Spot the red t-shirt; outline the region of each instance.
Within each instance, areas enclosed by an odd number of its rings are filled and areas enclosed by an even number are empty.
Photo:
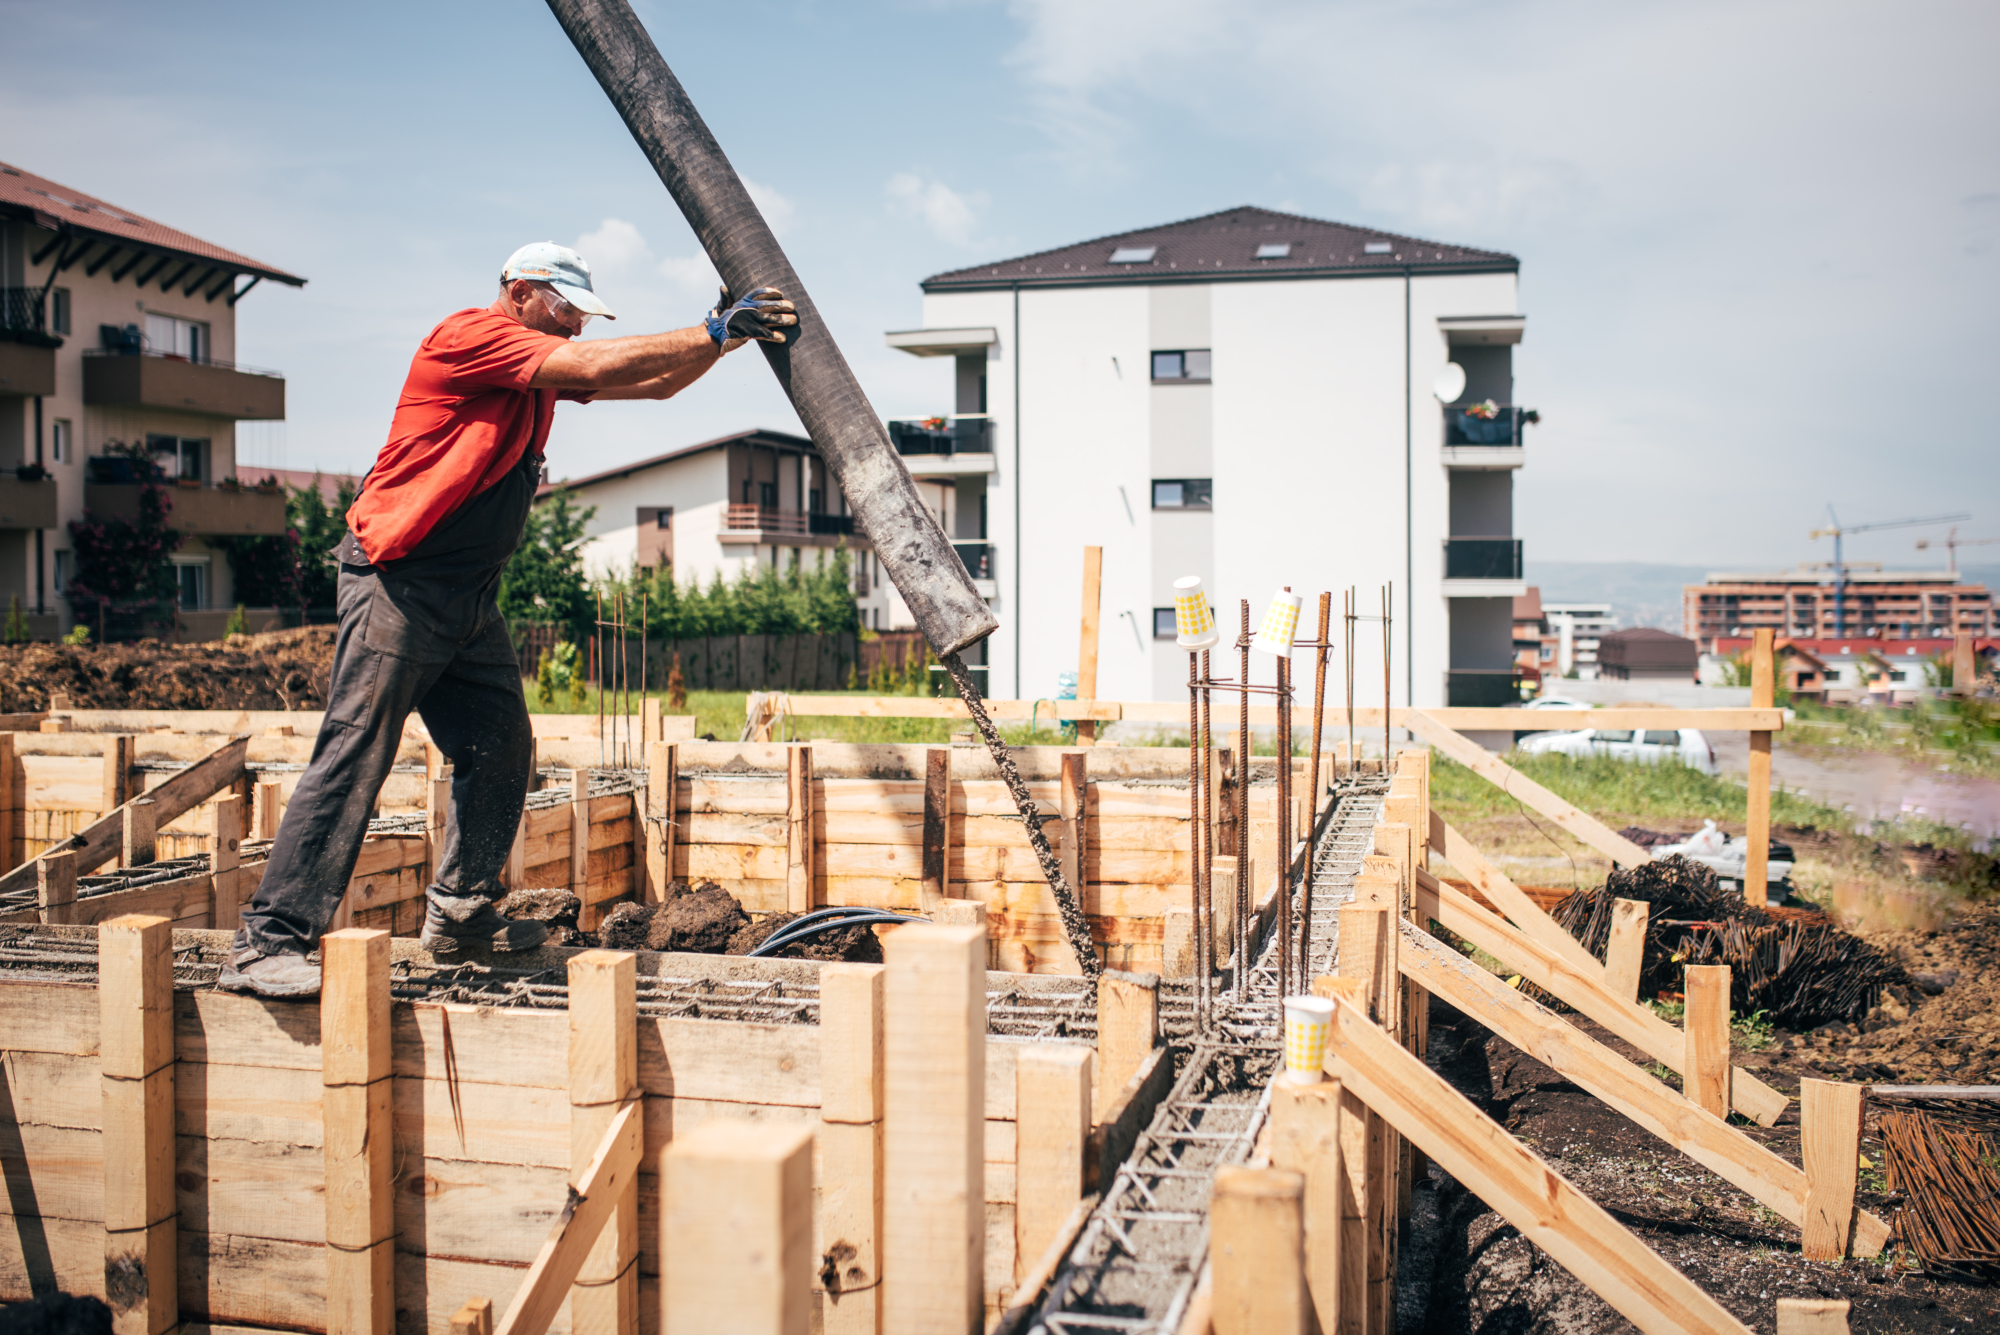
[[[449,315],[426,338],[415,355],[385,445],[345,521],[371,562],[391,562],[410,553],[446,516],[499,481],[530,449],[539,457],[547,440],[556,400],[589,401],[587,392],[530,388],[528,384],[549,355],[568,340],[534,330],[489,308],[472,308]]]

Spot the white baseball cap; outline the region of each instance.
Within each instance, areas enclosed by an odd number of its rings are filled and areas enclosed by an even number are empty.
[[[594,292],[588,263],[576,252],[551,241],[527,244],[514,252],[505,263],[501,277],[503,284],[518,279],[547,283],[580,311],[610,319],[617,318]]]

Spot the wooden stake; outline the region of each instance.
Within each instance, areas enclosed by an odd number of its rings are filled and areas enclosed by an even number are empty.
[[[927,914],[933,911],[938,900],[947,896],[949,826],[951,799],[951,754],[949,748],[933,748],[927,752],[922,837],[921,883],[922,909]]]
[[[45,852],[37,862],[38,884],[38,901],[41,921],[45,924],[67,924],[76,922],[76,860],[73,852]]]
[[[820,1235],[814,1251],[833,1266],[830,1274],[822,1269],[822,1326],[827,1335],[874,1335],[879,1329],[880,1242],[883,1220],[883,965],[837,962],[823,966],[820,975],[821,1096],[819,1212]]]
[[[714,1120],[673,1138],[662,1160],[663,1203],[660,1254],[663,1335],[807,1335],[812,1313],[813,1134],[810,1128]]]
[[[1065,876],[1082,904],[1091,898],[1085,886],[1085,837],[1088,793],[1087,758],[1083,753],[1065,752],[1060,756],[1059,815],[1062,822],[1062,841],[1058,854]]]
[[[571,893],[587,903],[590,832],[589,807],[589,775],[586,769],[579,767],[571,770],[569,887]]]
[[[1855,1217],[1854,1206],[1866,1089],[1863,1085],[1802,1078],[1800,1096],[1802,1160],[1807,1180],[1802,1252],[1806,1259],[1836,1264],[1848,1254]]]
[[[388,1335],[394,1324],[393,1115],[390,1072],[390,934],[386,931],[348,929],[322,937],[323,987],[320,1005],[325,1187],[328,1335]]]
[[[810,744],[787,746],[787,897],[789,911],[802,914],[814,908],[816,868],[813,801],[813,756]]]
[[[1953,694],[1964,697],[1972,695],[1976,687],[1977,665],[1973,635],[1968,632],[1959,631],[1954,633],[1953,656]]]
[[[1212,881],[1213,929],[1214,934],[1215,966],[1221,968],[1228,965],[1233,951],[1239,860],[1237,856],[1218,854],[1213,859]]]
[[[257,838],[264,840],[275,839],[281,822],[283,801],[281,782],[276,780],[261,780],[256,783],[254,818]]]
[[[134,796],[131,783],[135,752],[135,737],[128,735],[113,735],[102,738],[102,751],[104,764],[102,810],[108,812],[118,809]]]
[[[1102,566],[1103,550],[1101,546],[1084,546],[1079,652],[1076,693],[1078,701],[1096,699],[1100,631]],[[1078,744],[1088,747],[1096,744],[1096,722],[1081,719],[1076,726]]]
[[[1614,902],[1605,967],[1605,986],[1608,991],[1622,1001],[1637,1002],[1643,966],[1645,939],[1649,918],[1649,904],[1644,901],[1618,899]]]
[[[1097,1085],[1092,1121],[1101,1121],[1127,1083],[1158,1044],[1159,975],[1106,970],[1100,975],[1098,988]]]
[[[642,702],[642,743],[647,746],[664,740],[663,702],[659,699],[648,696]]]
[[[451,1335],[493,1335],[493,1304],[491,1298],[479,1297],[467,1300],[453,1317],[451,1323]]]
[[[1305,1180],[1295,1172],[1227,1165],[1216,1169],[1210,1216],[1210,1258],[1213,1271],[1213,1329],[1216,1335],[1305,1335],[1310,1307],[1305,1285],[1302,1207]]]
[[[596,950],[573,956],[569,962],[569,1097],[571,1105],[571,1185],[580,1187],[600,1144],[617,1118],[629,1112],[638,1124],[643,1118],[638,1081],[636,958],[631,953]],[[638,1328],[638,1182],[635,1174],[619,1183],[606,1221],[578,1267],[571,1288],[572,1324],[577,1331],[625,1332]]]
[[[1682,1070],[1683,1092],[1688,1099],[1716,1117],[1726,1117],[1730,1104],[1730,967],[1712,965],[1685,967],[1685,1053]]]
[[[452,778],[448,773],[428,781],[426,876],[427,882],[435,884],[440,873],[450,826]]]
[[[240,878],[240,850],[245,828],[245,804],[240,797],[230,794],[216,799],[211,808],[210,823],[210,849],[212,892],[210,927],[215,930],[234,931],[240,924],[242,901]]]
[[[0,733],[0,873],[12,870],[21,860],[17,850],[18,822],[15,815],[17,807],[17,794],[22,791],[15,778],[16,763],[13,733]]]
[[[646,791],[646,884],[643,901],[656,904],[664,902],[668,885],[673,879],[674,843],[676,834],[677,744],[668,742],[653,742],[646,747],[648,775]]]
[[[1280,1080],[1271,1085],[1270,1160],[1273,1168],[1300,1174],[1304,1178],[1303,1211],[1305,1271],[1308,1291],[1322,1333],[1339,1335],[1341,1309],[1339,1291],[1341,1208],[1345,1171],[1341,1154],[1341,1084],[1335,1079],[1304,1087]]]
[[[1743,891],[1746,901],[1757,906],[1767,902],[1770,819],[1771,758],[1772,732],[1759,730],[1750,733],[1748,772],[1745,875]],[[1751,704],[1753,708],[1773,708],[1775,701],[1774,631],[1770,628],[1755,629],[1751,659]]]
[[[447,767],[441,749],[427,737],[424,742],[425,756],[425,776],[427,783],[435,781],[443,776]],[[490,1300],[480,1300],[488,1302],[490,1310]]]
[[[509,852],[504,864],[501,876],[502,885],[509,891],[525,888],[525,836],[527,821],[525,807],[519,818]]]
[[[1195,971],[1195,950],[1192,909],[1167,909],[1163,919],[1162,971],[1164,976],[1178,978],[1191,976]]]
[[[1850,1304],[1848,1299],[1802,1298],[1780,1298],[1776,1304],[1776,1335],[1848,1335]]]
[[[155,861],[156,835],[155,827],[156,805],[151,799],[138,798],[130,801],[123,809],[123,835],[121,849],[121,865],[127,868],[148,865]]]
[[[1084,1046],[1035,1044],[1022,1047],[1017,1056],[1016,1085],[1017,1133],[1014,1280],[1021,1280],[1047,1247],[1084,1194],[1084,1159],[1092,1118],[1092,1050]]]
[[[978,928],[906,925],[886,937],[884,1126],[885,1136],[883,1254],[897,1258],[883,1279],[883,1329],[886,1335],[915,1335],[975,1329],[983,1312],[985,1049],[985,932]]]
[[[175,1188],[173,987],[170,920],[128,915],[103,923],[98,932],[99,1050],[102,1085],[102,1161],[104,1174],[105,1290],[117,1335],[160,1335],[178,1324],[176,1192]]]

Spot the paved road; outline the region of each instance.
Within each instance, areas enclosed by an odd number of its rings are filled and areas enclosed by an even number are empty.
[[[1890,819],[1906,814],[1968,827],[1976,838],[1992,839],[2000,835],[2000,781],[1949,774],[1897,757],[1876,753],[1824,750],[1805,753],[1780,746],[1773,751],[1773,782],[1832,805],[1850,807],[1860,819]],[[1709,733],[1719,765],[1725,774],[1747,774],[1748,733]]]

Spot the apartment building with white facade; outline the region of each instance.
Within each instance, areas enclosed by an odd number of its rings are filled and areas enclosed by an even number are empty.
[[[280,374],[236,364],[235,305],[262,280],[301,287],[306,280],[11,165],[0,163],[0,615],[18,595],[38,638],[69,624],[62,591],[71,571],[69,524],[86,516],[134,518],[140,489],[125,461],[102,458],[108,443],[145,444],[165,473],[171,502],[170,523],[187,536],[173,556],[187,632],[219,631],[235,599],[229,564],[211,538],[284,533],[287,515],[282,490],[259,491],[237,472],[237,423],[283,419],[286,383]]]
[[[1280,585],[1308,595],[1302,633],[1311,634],[1317,594],[1356,587],[1363,614],[1376,612],[1381,585],[1395,584],[1395,703],[1499,703],[1514,697],[1511,600],[1525,591],[1512,517],[1514,474],[1525,463],[1511,355],[1523,332],[1516,257],[1247,207],[932,276],[923,282],[923,327],[888,333],[889,346],[949,364],[931,419],[891,422],[892,435],[918,482],[950,494],[948,533],[977,552],[1001,625],[985,646],[993,694],[1024,699],[1055,695],[1059,674],[1076,668],[1083,546],[1104,547],[1099,698],[1172,699],[1184,689],[1188,656],[1173,644],[1171,585],[1181,575],[1202,575],[1227,633],[1246,597],[1256,618]],[[1451,361],[1464,369],[1464,390],[1442,405],[1432,390]],[[1360,703],[1381,701],[1381,669],[1357,672]],[[1364,625],[1358,659],[1380,665],[1379,630]],[[1492,401],[1491,420],[1464,410]]]

